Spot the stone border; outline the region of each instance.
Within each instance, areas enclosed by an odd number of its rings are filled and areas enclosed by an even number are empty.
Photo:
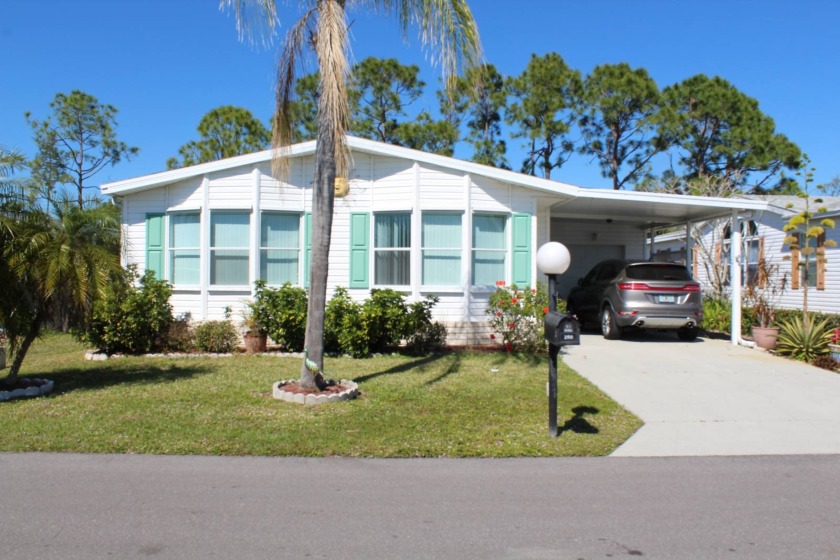
[[[41,384],[37,386],[32,386],[27,388],[17,389],[10,391],[0,391],[0,402],[21,398],[43,396],[48,394],[52,391],[54,384],[52,380],[33,378],[30,380]]]
[[[244,353],[154,353],[150,354],[144,354],[136,357],[157,358],[227,358],[239,355],[247,355]],[[124,358],[129,356],[122,354],[116,354],[110,355],[92,350],[85,351],[85,359],[89,361],[103,361],[111,359]],[[264,353],[249,354],[248,356],[291,358],[304,358],[303,353],[264,352]]]
[[[357,382],[342,379],[337,383],[347,389],[338,393],[334,393],[318,395],[312,394],[295,393],[283,390],[282,387],[289,383],[295,382],[298,380],[279,381],[274,383],[272,393],[274,398],[290,402],[307,405],[316,405],[347,400],[355,399],[359,394]]]

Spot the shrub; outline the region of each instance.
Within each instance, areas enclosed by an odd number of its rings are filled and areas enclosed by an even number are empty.
[[[516,285],[498,288],[495,293],[491,295],[487,311],[493,331],[491,338],[503,345],[508,352],[544,352],[546,348],[544,336],[544,317],[548,312],[548,294],[545,284],[538,284],[536,289],[519,290]],[[564,301],[558,299],[558,312],[564,312],[566,308]]]
[[[370,296],[363,304],[363,312],[367,329],[369,351],[375,353],[382,352],[399,345],[407,332],[408,320],[408,310],[401,293],[391,289],[373,289]]]
[[[406,332],[405,337],[407,345],[407,351],[411,354],[420,355],[438,351],[445,346],[447,334],[445,326],[438,322],[432,322],[432,308],[438,303],[439,298],[432,296],[427,296],[424,300],[412,303],[409,307],[409,312],[406,324]]]
[[[703,300],[704,314],[702,327],[709,332],[725,333],[729,334],[731,330],[731,303],[728,299],[714,298],[707,298]],[[742,332],[748,331],[751,325],[755,324],[755,313],[750,307],[743,307],[741,321]]]
[[[220,321],[209,321],[199,324],[195,329],[195,344],[198,350],[203,352],[218,353],[228,353],[232,351],[237,347],[239,339],[237,331],[234,325],[228,320]]]
[[[813,322],[806,328],[800,316],[789,320],[779,321],[780,331],[775,349],[776,353],[793,357],[794,359],[811,362],[818,356],[828,353],[828,345],[833,335],[833,330],[828,327],[827,321]]]
[[[166,281],[155,279],[153,271],[147,270],[142,278],[137,275],[136,268],[132,266],[125,270],[108,284],[104,297],[98,299],[94,304],[89,325],[77,335],[81,341],[108,354],[120,353],[139,354],[157,351],[165,347],[166,337],[173,319],[169,299],[172,293],[171,287]],[[139,286],[134,285],[139,277]]]
[[[839,361],[828,355],[818,355],[811,362],[814,366],[831,371],[836,371],[840,370],[840,361]]]
[[[191,317],[189,313],[186,313],[174,318],[170,325],[166,336],[164,342],[166,350],[172,352],[187,352],[191,350],[195,347],[195,334],[190,322]]]
[[[289,283],[285,283],[279,288],[267,288],[264,280],[260,280],[255,283],[256,288],[252,310],[252,314],[257,323],[261,325],[269,336],[286,351],[299,352],[303,350],[304,345],[307,314],[307,294],[303,288],[293,286]]]
[[[338,287],[326,307],[325,314],[325,351],[332,353],[345,353],[357,358],[367,356],[369,352],[367,326],[362,305],[351,299],[346,288]]]

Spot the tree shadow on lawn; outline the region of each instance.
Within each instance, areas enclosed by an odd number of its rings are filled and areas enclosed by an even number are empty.
[[[362,383],[381,376],[403,373],[431,364],[451,354],[448,353],[436,353],[420,358],[380,371],[354,378],[352,379],[357,383]],[[449,374],[450,367],[444,375],[444,376]],[[460,362],[460,357],[456,361]]]
[[[172,382],[183,379],[187,379],[212,372],[211,368],[194,364],[186,365],[166,363],[159,366],[151,366],[147,364],[131,365],[123,362],[92,368],[72,368],[55,370],[43,376],[54,381],[54,388],[51,394],[55,395],[67,393],[78,390],[96,390],[118,385],[155,384]],[[41,377],[36,374],[29,374],[28,377]]]

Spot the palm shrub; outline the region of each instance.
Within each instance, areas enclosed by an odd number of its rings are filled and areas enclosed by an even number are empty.
[[[818,356],[828,354],[828,345],[833,335],[833,331],[826,320],[815,322],[804,323],[800,316],[779,322],[780,330],[775,349],[776,353],[793,357],[794,359],[811,362]]]
[[[720,298],[708,297],[703,300],[704,314],[702,327],[708,332],[728,333],[731,329],[731,303],[728,299]],[[754,308],[748,307],[742,307],[741,324],[741,332],[749,330],[750,326],[756,322]]]

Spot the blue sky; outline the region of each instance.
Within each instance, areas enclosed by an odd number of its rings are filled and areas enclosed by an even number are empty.
[[[103,171],[97,178],[100,183],[161,171],[182,144],[197,137],[196,125],[209,109],[225,104],[242,105],[267,122],[273,109],[276,47],[260,50],[238,40],[232,16],[219,11],[217,0],[1,0],[0,5],[0,52],[4,53],[0,79],[0,145],[34,155],[31,131],[22,114],[28,110],[39,120],[49,115],[49,104],[56,93],[80,89],[118,108],[119,137],[142,150],[134,159]],[[558,53],[585,75],[597,64],[625,62],[648,70],[661,89],[696,74],[719,75],[759,101],[761,109],[775,120],[777,129],[795,142],[812,158],[816,182],[826,182],[840,173],[840,103],[837,99],[840,88],[840,2],[833,0],[568,0],[472,0],[487,59],[505,75],[519,74],[532,54]],[[434,110],[440,69],[429,66],[415,35],[405,45],[389,19],[353,13],[353,55],[356,61],[371,56],[398,58],[401,62],[419,64],[428,91],[421,103]],[[595,163],[577,155],[551,178],[582,186],[609,187]],[[297,17],[296,0],[282,10],[281,36]],[[519,160],[517,140],[510,140],[509,159],[516,168]],[[455,157],[470,158],[470,150],[460,145]]]

